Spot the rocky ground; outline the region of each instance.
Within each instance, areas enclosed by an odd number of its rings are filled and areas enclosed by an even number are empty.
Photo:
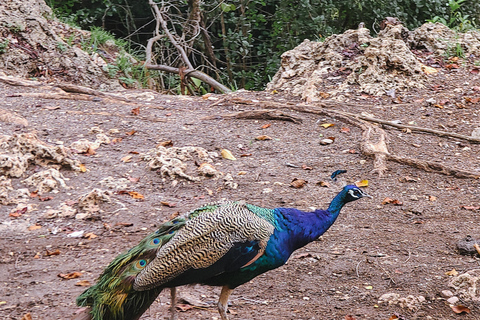
[[[470,69],[442,70],[433,76],[426,88],[402,92],[397,98],[351,93],[348,102],[324,109],[325,116],[292,110],[305,104],[295,98],[264,92],[239,92],[229,95],[213,95],[207,98],[166,96],[147,91],[125,92],[135,103],[95,97],[92,101],[39,98],[38,94],[52,94],[50,89],[0,84],[2,117],[2,151],[2,171],[0,243],[1,259],[0,318],[8,319],[67,319],[75,312],[75,297],[92,283],[113,257],[133,245],[171,216],[220,199],[244,200],[265,207],[291,206],[307,210],[312,207],[325,208],[341,186],[328,178],[336,169],[347,169],[341,180],[345,182],[368,180],[367,192],[375,197],[348,204],[332,228],[317,241],[298,251],[285,266],[261,276],[235,290],[232,296],[231,319],[473,319],[477,319],[480,312],[478,284],[479,255],[460,255],[455,244],[468,234],[478,239],[479,199],[479,180],[429,172],[410,166],[387,161],[388,169],[382,177],[373,172],[373,160],[359,152],[363,134],[360,128],[328,115],[329,110],[345,111],[470,136],[478,126],[480,80]],[[438,162],[448,167],[479,173],[479,146],[466,140],[384,126],[391,154]],[[184,300],[179,319],[218,319],[215,303],[219,288],[195,286],[179,289]],[[256,109],[275,102],[287,107],[280,112],[303,122],[221,117],[227,114]],[[170,149],[191,146],[206,149],[206,154],[194,152],[182,161],[186,166],[183,178],[171,173],[173,166],[162,166],[161,153]],[[162,294],[142,319],[162,319],[167,316],[169,301],[167,292]],[[210,163],[212,170],[201,175],[194,161]],[[307,180],[301,189],[289,186],[294,179]],[[451,306],[466,306],[470,313],[456,314]],[[222,158],[221,149],[230,150],[237,160]],[[322,145],[321,140],[334,136],[334,143]],[[272,140],[255,140],[264,134]]]

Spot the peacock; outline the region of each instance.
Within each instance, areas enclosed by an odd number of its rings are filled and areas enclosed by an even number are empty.
[[[84,291],[77,299],[77,304],[82,307],[87,307],[74,319],[113,320],[136,320],[146,311],[163,289],[171,288],[171,305],[172,319],[175,318],[175,288],[186,284],[201,284],[222,287],[217,307],[222,320],[227,320],[227,305],[229,297],[234,289],[261,274],[284,265],[294,251],[317,239],[333,224],[345,204],[369,195],[355,185],[346,185],[334,198],[326,210],[319,209],[311,212],[306,212],[293,208],[281,208],[269,209],[260,207],[241,201],[211,203],[177,217],[161,225],[157,230],[146,237],[136,246],[116,257],[106,268],[100,276],[96,284]]]

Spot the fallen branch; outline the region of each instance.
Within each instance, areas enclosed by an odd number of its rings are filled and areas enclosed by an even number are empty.
[[[215,119],[219,117],[224,118],[249,119],[271,120],[275,120],[288,121],[296,123],[302,123],[303,119],[286,114],[276,110],[261,109],[259,110],[252,110],[220,115],[210,116],[202,118],[202,120],[210,120]]]
[[[358,115],[347,112],[329,109],[324,109],[320,107],[311,107],[304,104],[281,103],[266,101],[254,102],[250,100],[234,97],[230,102],[252,105],[260,105],[265,108],[272,108],[296,110],[296,111],[309,113],[333,117],[341,121],[360,127],[363,131],[363,138],[361,144],[361,150],[363,154],[374,157],[374,171],[381,175],[387,170],[386,161],[388,160],[407,165],[429,172],[438,173],[459,178],[472,178],[476,179],[480,178],[480,173],[449,167],[439,163],[398,156],[391,154],[388,150],[386,142],[386,134],[381,128],[372,126],[366,122],[373,118]],[[458,135],[457,138],[472,138],[467,136]],[[445,132],[445,135],[451,135]],[[376,141],[372,141],[375,137]],[[424,131],[434,133],[436,132]]]
[[[232,91],[227,87],[217,81],[206,74],[200,71],[192,69],[187,69],[183,71],[185,76],[193,77],[198,79],[208,84],[217,90],[223,93],[228,93]],[[180,74],[180,69],[178,68],[168,66],[164,65],[155,65],[149,64],[144,66],[148,69],[164,71],[171,73]]]

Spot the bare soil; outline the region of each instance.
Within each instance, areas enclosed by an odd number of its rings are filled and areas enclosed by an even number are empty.
[[[455,244],[467,235],[479,238],[479,209],[471,208],[480,206],[479,179],[460,179],[390,162],[384,176],[372,173],[373,161],[359,152],[362,130],[335,118],[288,110],[281,111],[304,120],[300,123],[276,120],[224,119],[218,115],[256,108],[256,100],[284,103],[302,103],[294,98],[265,92],[238,92],[227,96],[213,95],[209,100],[198,97],[175,97],[153,93],[155,100],[141,103],[138,116],[132,113],[133,105],[106,101],[101,98],[90,101],[43,99],[14,96],[23,92],[50,93],[40,88],[15,87],[0,82],[0,108],[14,112],[28,120],[28,126],[0,122],[0,132],[9,135],[33,131],[46,143],[68,146],[81,138],[96,140],[91,127],[97,127],[111,138],[123,138],[120,142],[100,146],[93,155],[73,154],[89,171],[82,173],[60,168],[69,188],[42,195],[53,198],[45,202],[34,196],[27,202],[38,205],[38,209],[15,217],[8,216],[17,206],[9,205],[0,207],[0,319],[20,319],[29,313],[33,319],[69,319],[76,310],[75,299],[86,287],[76,285],[81,279],[93,284],[102,270],[116,255],[132,246],[176,212],[185,212],[205,203],[222,199],[245,200],[256,205],[270,207],[325,208],[342,186],[329,180],[330,173],[339,169],[347,169],[341,180],[349,183],[365,179],[369,181],[367,191],[375,199],[364,199],[347,205],[334,225],[317,241],[300,250],[282,267],[267,273],[236,289],[231,297],[231,319],[344,319],[348,314],[358,319],[434,319],[479,319],[480,303],[460,296],[459,304],[469,307],[470,313],[456,314],[441,295],[442,290],[456,291],[448,286],[453,276],[445,274],[453,269],[461,273],[480,268],[480,257],[459,255]],[[386,120],[414,121],[418,126],[470,135],[479,124],[480,78],[466,69],[441,70],[425,88],[397,94],[397,98],[368,96],[354,93],[347,95],[350,104],[340,104],[334,109],[357,113],[365,112]],[[225,175],[230,173],[238,188],[227,187],[223,178],[204,178],[198,182],[170,178],[148,169],[142,155],[162,142],[171,139],[175,147],[196,146],[220,154],[220,149],[228,149],[237,157],[236,162],[219,157],[214,159],[214,166]],[[394,154],[438,162],[448,166],[478,172],[480,163],[480,146],[463,140],[415,132],[410,133],[386,126],[390,151]],[[111,194],[111,203],[100,203],[98,211],[88,219],[62,218],[47,219],[44,215],[48,209],[56,209],[63,202],[73,203],[94,188],[109,189],[98,182],[110,176],[116,179],[131,178],[125,191],[136,191],[144,196],[143,202],[121,192]],[[179,314],[179,319],[219,319],[215,305],[220,288],[193,286],[180,288],[180,294],[196,306]],[[169,305],[168,292],[163,292],[141,319],[167,319]],[[387,293],[426,298],[424,302],[408,306],[378,302],[379,297]],[[23,179],[40,170],[39,166],[30,166],[23,178],[11,179],[14,188],[26,188]],[[92,239],[69,237],[75,230],[97,235]],[[57,275],[81,271],[81,278],[66,280]],[[294,178],[307,180],[304,188],[294,188],[289,185]],[[400,201],[403,205],[381,204],[386,197]],[[327,137],[335,137],[334,143],[321,146],[319,141]],[[252,104],[235,103],[234,97],[251,100]],[[272,140],[254,140],[261,135],[268,135]],[[425,102],[431,98],[442,104],[438,106]],[[318,181],[328,181],[331,187],[319,186]],[[26,229],[32,225],[42,226],[34,230]],[[320,124],[336,124],[325,129]],[[59,255],[46,255],[50,252],[59,251]]]

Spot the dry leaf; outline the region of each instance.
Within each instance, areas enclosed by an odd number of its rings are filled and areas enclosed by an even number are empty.
[[[241,157],[248,157],[253,155],[250,153],[246,154],[242,154]]]
[[[85,171],[86,173],[87,169],[85,165],[84,164],[80,164],[79,167],[80,171],[84,173]]]
[[[132,154],[136,154],[136,155],[140,153],[137,151],[130,151],[127,153]]]
[[[85,234],[84,235],[83,237],[89,240],[99,237],[93,233],[90,232]]]
[[[438,72],[438,70],[432,67],[426,66],[427,65],[422,65],[422,71],[427,75],[434,74]]]
[[[318,185],[322,187],[330,187],[330,184],[328,182],[322,181],[317,182]]]
[[[325,128],[333,127],[335,124],[329,123],[323,123],[325,124],[321,124],[319,125]]]
[[[432,202],[437,200],[437,197],[435,196],[430,195],[428,198],[429,201],[433,201]]]
[[[194,306],[187,304],[176,304],[175,308],[182,312],[184,312],[190,310],[194,308]]]
[[[135,183],[139,182],[140,178],[141,177],[133,177],[129,176],[128,179],[130,181],[134,183]]]
[[[464,306],[460,305],[455,305],[457,306],[450,306],[455,313],[460,314],[465,312],[466,313],[470,313],[471,311],[470,309]]]
[[[133,109],[132,108],[131,113],[134,115],[139,115],[140,113],[140,107],[138,107]]]
[[[63,274],[61,273],[57,275],[59,277],[63,279],[72,279],[77,278],[82,276],[82,273],[80,272],[71,272],[73,273]]]
[[[308,181],[304,181],[306,180],[294,178],[290,185],[291,186],[295,188],[300,188],[304,187],[304,186],[307,182]]]
[[[94,155],[96,154],[95,150],[97,149],[90,146],[85,153],[85,155]]]
[[[399,206],[403,205],[403,203],[396,199],[391,199],[393,198],[386,197],[382,202],[383,205],[390,204],[396,205]]]
[[[123,139],[121,138],[113,138],[111,143],[114,144],[122,142]]]
[[[46,248],[46,253],[45,255],[47,256],[60,255],[60,251],[57,249],[54,251],[50,251],[47,249]]]
[[[356,320],[358,319],[353,316],[351,315],[346,315],[345,318],[345,320]]]
[[[39,200],[42,201],[48,201],[53,199],[53,197],[49,196],[45,197],[39,197]]]
[[[355,182],[355,185],[360,188],[361,187],[367,187],[369,185],[369,181],[367,180],[363,180]]]
[[[21,319],[22,320],[32,320],[32,317],[30,313],[28,313],[24,315]]]
[[[223,158],[230,160],[237,160],[229,150],[225,149],[221,149],[221,154]]]
[[[159,146],[168,147],[172,147],[173,145],[173,141],[171,140],[166,140],[168,141],[163,141],[158,144]]]
[[[445,275],[450,276],[457,276],[458,274],[458,273],[455,269],[455,268],[453,269],[452,270],[445,273]]]
[[[399,181],[403,183],[406,182],[417,182],[417,180],[409,176],[406,176],[399,178]]]
[[[469,210],[473,211],[478,210],[480,209],[480,206],[461,206],[460,208],[462,209]]]
[[[161,201],[160,204],[161,204],[168,207],[174,207],[177,205],[174,203],[167,202],[165,201]]]
[[[86,286],[91,286],[91,283],[87,280],[82,280],[78,281],[76,284],[75,282],[75,286],[83,286],[88,287]]]
[[[257,140],[261,141],[268,140],[272,140],[272,138],[266,135],[261,135],[259,136],[258,136],[254,139]]]
[[[133,156],[129,155],[123,157],[122,156],[121,161],[125,163],[131,162],[131,160]]]
[[[308,166],[304,164],[300,167],[304,170],[313,170],[313,168]]]
[[[42,226],[36,224],[34,225],[33,225],[29,227],[28,228],[29,231],[32,231],[37,230],[42,228]]]
[[[394,320],[398,319],[398,316],[394,315],[393,315],[388,319],[390,320]]]
[[[207,94],[202,95],[202,99],[207,100],[212,94],[211,93],[207,93]]]
[[[270,127],[272,125],[269,123],[264,125],[260,128],[262,129],[265,129]]]
[[[10,213],[9,216],[12,217],[16,218],[27,212],[28,207],[24,207],[24,208],[16,210]]]
[[[133,191],[129,191],[128,193],[132,198],[137,199],[144,200],[144,196],[141,194],[137,192]]]
[[[132,136],[133,135],[138,131],[132,130],[130,132],[126,132],[126,135]]]
[[[346,127],[342,127],[341,130],[342,133],[349,133],[350,132],[350,128]]]
[[[319,92],[319,95],[323,98],[325,99],[329,97],[331,95],[329,93],[321,92]]]

